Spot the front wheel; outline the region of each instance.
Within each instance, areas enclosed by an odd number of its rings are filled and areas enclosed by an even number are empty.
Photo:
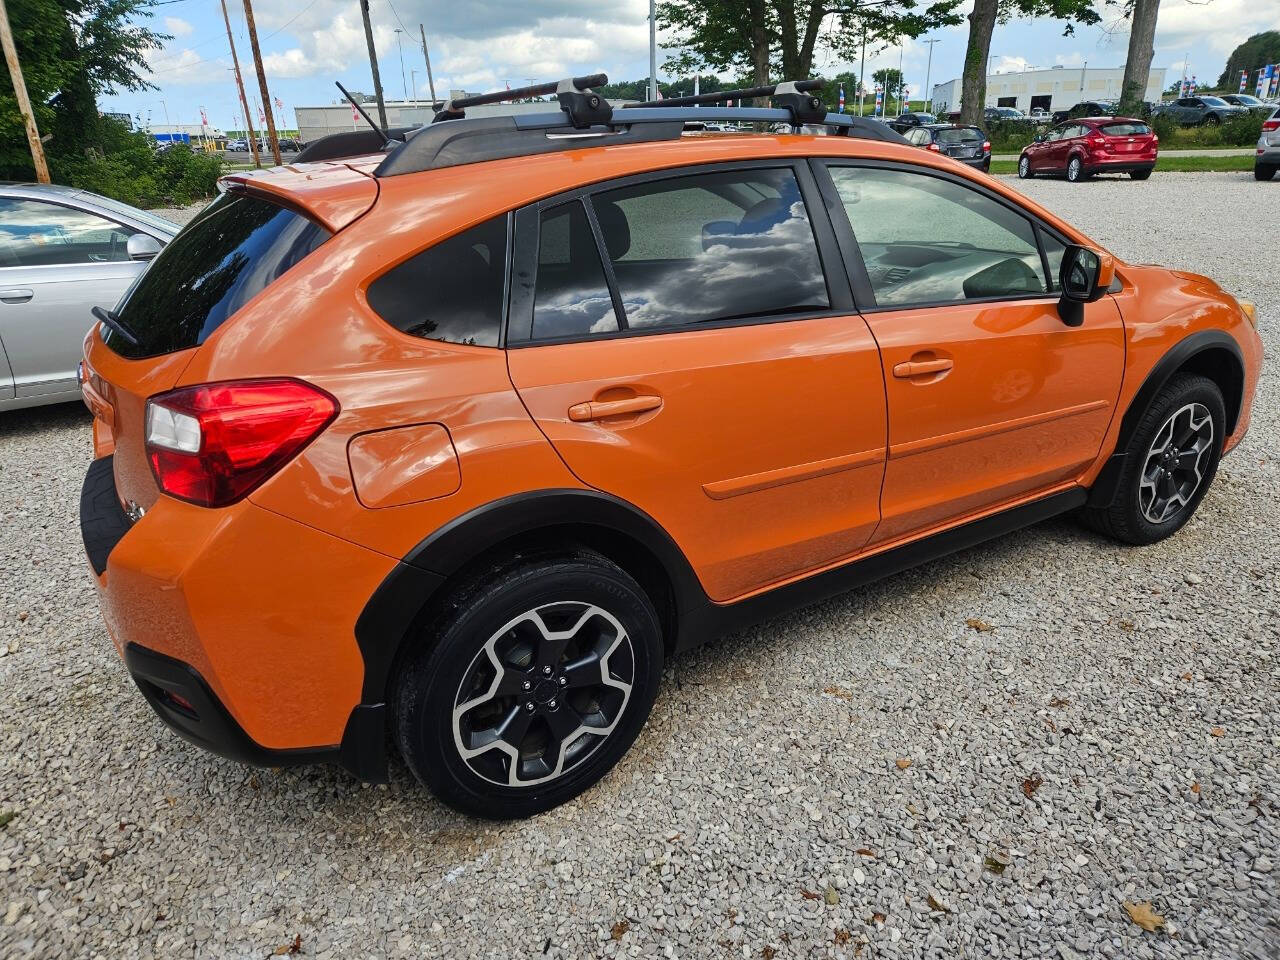
[[[1079,157],[1074,157],[1069,160],[1067,171],[1067,180],[1070,182],[1079,182],[1084,179],[1086,175],[1084,171],[1083,163]]]
[[[1211,114],[1206,117],[1204,123],[1209,126],[1216,126],[1220,124],[1221,120],[1217,115]]]
[[[1116,539],[1144,546],[1169,537],[1184,525],[1194,513],[1215,476],[1225,436],[1225,406],[1220,388],[1212,381],[1200,375],[1177,374],[1158,393],[1139,422],[1125,451],[1124,465],[1111,503],[1104,507],[1087,507],[1081,515],[1086,524]]]
[[[1145,181],[1151,176],[1152,170],[1149,169],[1145,170],[1138,170],[1130,171],[1129,176],[1136,181]]]
[[[396,737],[410,770],[440,799],[463,813],[494,819],[523,817],[554,807],[585,791],[605,775],[629,748],[648,716],[658,688],[663,656],[660,622],[646,593],[625,571],[598,553],[582,550],[559,556],[519,560],[489,570],[452,591],[437,628],[426,631],[417,653],[400,673],[395,697]]]
[[[1024,179],[1030,179],[1033,175],[1031,171],[1029,158],[1023,155],[1019,160],[1017,171],[1019,178]]]

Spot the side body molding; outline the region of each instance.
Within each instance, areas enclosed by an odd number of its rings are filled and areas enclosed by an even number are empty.
[[[1124,464],[1126,449],[1142,416],[1155,396],[1181,367],[1198,355],[1211,351],[1226,351],[1233,359],[1238,373],[1242,392],[1244,381],[1244,361],[1239,345],[1230,335],[1221,330],[1211,329],[1195,333],[1178,342],[1158,361],[1144,380],[1124,414],[1113,455],[1108,460],[1090,489],[1089,507],[1103,507],[1112,503]],[[1242,394],[1234,397],[1226,396],[1229,420],[1226,426],[1226,436],[1230,435],[1235,427],[1232,411],[1238,416],[1242,399]]]

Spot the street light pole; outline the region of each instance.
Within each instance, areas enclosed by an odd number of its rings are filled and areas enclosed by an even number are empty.
[[[401,35],[404,31],[398,27],[393,30],[396,35],[402,78],[402,87],[404,98],[407,102],[408,96],[407,85],[405,81],[405,70],[403,58],[403,53],[401,41]]]
[[[929,51],[927,63],[926,82],[924,90],[924,96],[928,98],[928,112],[932,113],[932,93],[930,85],[931,77],[931,62],[933,45],[940,41],[936,38],[923,41],[929,45]]]

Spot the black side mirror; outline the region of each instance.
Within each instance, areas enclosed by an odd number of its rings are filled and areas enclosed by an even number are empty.
[[[1043,133],[1037,133],[1032,141],[1036,143],[1041,143],[1047,141],[1047,134]]]
[[[1114,260],[1110,255],[1081,245],[1069,245],[1064,252],[1059,274],[1060,299],[1058,305],[1059,314],[1065,325],[1079,327],[1084,321],[1084,305],[1098,300],[1106,293],[1114,277]]]

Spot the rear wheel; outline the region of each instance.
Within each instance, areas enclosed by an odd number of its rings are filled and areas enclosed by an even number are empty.
[[[1125,451],[1125,462],[1111,505],[1084,509],[1082,517],[1086,524],[1121,541],[1141,545],[1153,543],[1172,535],[1191,518],[1215,476],[1225,435],[1225,408],[1221,391],[1214,382],[1200,375],[1177,374],[1160,390],[1142,417]]]
[[[1255,179],[1259,181],[1270,181],[1274,176],[1278,168],[1276,165],[1270,165],[1256,164],[1254,170]]]
[[[1152,170],[1148,169],[1144,170],[1134,170],[1129,173],[1131,179],[1138,181],[1145,181],[1151,176]]]
[[[597,783],[629,748],[649,714],[659,683],[663,654],[660,624],[648,596],[626,572],[599,554],[584,550],[565,555],[515,561],[486,572],[455,589],[445,606],[446,613],[402,671],[394,699],[398,744],[411,770],[438,798],[464,813],[491,818],[525,817],[565,802]]]
[[[1084,170],[1083,163],[1079,157],[1072,157],[1069,162],[1067,168],[1067,180],[1071,182],[1079,182],[1087,177]]]
[[[1030,179],[1033,175],[1030,166],[1029,157],[1023,156],[1019,159],[1017,171],[1019,178],[1024,179]]]
[[[1205,120],[1205,124],[1211,126],[1215,126],[1219,125],[1221,121],[1220,117],[1215,114],[1209,114]]]

